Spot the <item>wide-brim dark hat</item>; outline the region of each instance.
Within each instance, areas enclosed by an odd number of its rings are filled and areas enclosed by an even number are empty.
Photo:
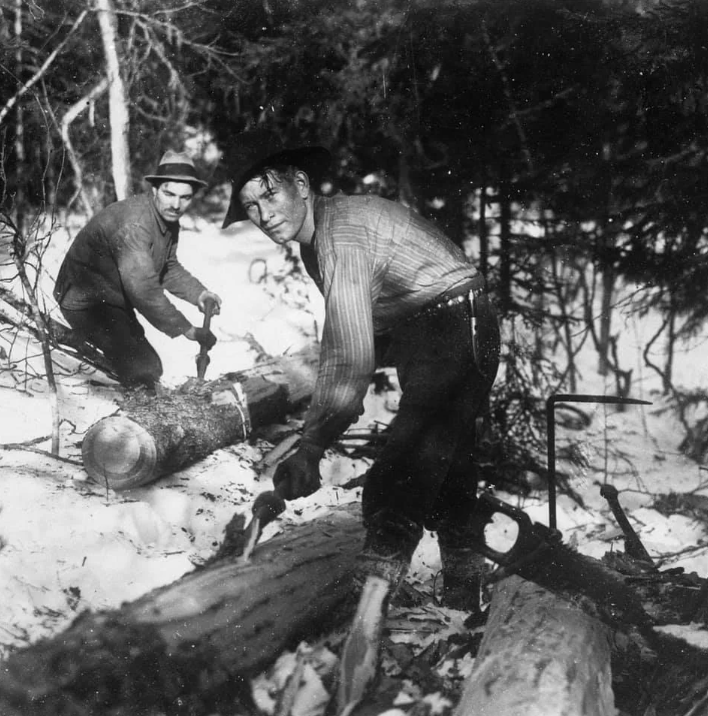
[[[248,217],[239,200],[239,193],[245,183],[264,169],[283,166],[294,166],[308,174],[311,184],[316,186],[322,183],[331,167],[331,153],[322,146],[286,146],[271,134],[258,131],[249,133],[244,133],[238,140],[238,146],[229,159],[232,173],[231,200],[221,228],[225,228],[237,221],[247,220]]]
[[[208,184],[199,178],[196,173],[196,169],[193,161],[187,154],[168,150],[163,155],[155,173],[150,175],[145,175],[144,179],[152,183],[159,182],[172,181],[188,183],[194,186],[205,186]]]

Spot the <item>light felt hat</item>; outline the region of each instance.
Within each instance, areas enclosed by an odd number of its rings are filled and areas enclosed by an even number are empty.
[[[192,185],[203,186],[207,186],[206,182],[197,177],[195,166],[192,159],[187,154],[168,150],[163,154],[155,174],[147,175],[143,179],[152,183],[157,182],[172,181],[188,183]]]

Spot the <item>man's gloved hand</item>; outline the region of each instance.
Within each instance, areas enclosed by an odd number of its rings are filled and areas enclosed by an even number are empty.
[[[207,328],[193,326],[184,334],[187,339],[197,341],[201,346],[205,346],[209,350],[214,346],[217,340],[214,334]]]
[[[301,446],[296,452],[281,462],[276,469],[273,479],[274,486],[280,496],[287,500],[307,496],[318,490],[321,484],[321,477],[319,469],[319,464],[322,454],[320,449],[305,446]]]
[[[220,312],[220,308],[222,303],[222,299],[217,294],[207,290],[204,290],[199,296],[197,300],[197,305],[200,311],[204,314],[205,310],[206,301],[210,300],[214,302],[213,315],[218,315]]]

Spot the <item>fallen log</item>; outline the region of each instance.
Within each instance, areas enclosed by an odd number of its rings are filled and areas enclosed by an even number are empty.
[[[226,374],[213,381],[202,383],[192,380],[180,389],[155,396],[144,391],[134,391],[126,396],[118,413],[104,418],[89,428],[82,442],[82,456],[85,470],[91,478],[118,491],[144,485],[196,462],[220,448],[247,439],[252,429],[281,421],[301,403],[311,396],[315,383],[318,360],[314,349],[291,355],[265,360],[242,372]]]
[[[495,587],[490,607],[490,614],[473,670],[466,683],[454,716],[614,716],[615,710],[610,662],[611,652],[610,645],[611,629],[584,613],[579,607],[541,587],[515,575],[503,580]]]
[[[12,654],[0,667],[0,713],[4,716],[54,716],[58,714],[116,716],[150,716],[182,714],[246,713],[250,694],[248,678],[261,672],[276,660],[283,650],[344,625],[352,616],[357,602],[351,598],[351,576],[364,537],[358,507],[336,509],[308,524],[289,528],[288,535],[274,538],[257,547],[247,565],[237,560],[239,523],[227,527],[227,540],[212,560],[167,587],[161,588],[115,611],[80,615],[65,632]]]

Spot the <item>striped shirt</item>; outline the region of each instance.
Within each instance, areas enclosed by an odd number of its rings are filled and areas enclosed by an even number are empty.
[[[442,293],[467,283],[478,273],[462,251],[435,226],[401,204],[370,195],[317,197],[314,204],[315,230],[312,244],[301,246],[301,256],[306,269],[324,296],[325,318],[317,382],[303,431],[303,442],[325,448],[362,413],[365,394],[375,368],[374,336],[391,332],[397,325],[437,299]]]

